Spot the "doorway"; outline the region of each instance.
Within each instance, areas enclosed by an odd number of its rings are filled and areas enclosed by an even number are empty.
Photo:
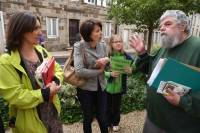
[[[69,42],[70,46],[73,46],[75,42],[79,41],[79,20],[75,19],[69,19]]]

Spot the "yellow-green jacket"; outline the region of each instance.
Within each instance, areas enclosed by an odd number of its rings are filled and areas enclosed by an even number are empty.
[[[0,58],[0,96],[2,96],[9,104],[9,116],[11,117],[15,116],[16,117],[15,128],[13,128],[13,132],[16,133],[47,133],[47,131],[44,125],[40,119],[38,115],[36,107],[41,103],[44,102],[42,94],[40,89],[34,90],[33,90],[30,79],[24,69],[20,64],[21,61],[20,56],[18,51],[14,51],[10,51],[12,52],[10,54],[4,53]],[[55,75],[61,82],[63,79],[63,74],[62,70],[58,64],[56,62],[55,71]],[[59,114],[61,109],[60,105],[60,102],[58,96],[54,96],[53,102],[58,112]],[[45,49],[38,45],[35,46],[35,47],[37,51],[43,55],[42,53],[43,49],[45,51]],[[22,74],[21,78],[16,70],[17,68]],[[51,57],[48,52],[44,53],[47,53],[47,58]]]

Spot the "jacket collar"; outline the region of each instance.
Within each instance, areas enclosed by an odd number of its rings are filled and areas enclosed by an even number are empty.
[[[27,75],[24,68],[23,68],[21,64],[22,64],[21,61],[20,54],[18,50],[14,50],[16,51],[11,51],[10,58],[10,63],[17,69],[26,75]],[[40,53],[41,53],[41,49],[39,47],[35,46],[35,49]]]

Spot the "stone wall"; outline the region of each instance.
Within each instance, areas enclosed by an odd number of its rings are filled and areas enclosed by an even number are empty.
[[[46,36],[46,47],[49,51],[53,51],[64,50],[68,47],[69,47],[69,19],[76,19],[80,20],[80,23],[85,20],[90,18],[94,18],[100,20],[103,22],[107,21],[106,20],[107,10],[106,8],[93,5],[86,4],[81,1],[73,1],[73,2],[69,0],[34,0],[1,0],[1,9],[4,13],[4,17],[5,29],[6,29],[8,21],[11,15],[17,11],[21,11],[28,10],[36,14],[41,17],[42,30],[45,34],[45,36],[47,32],[46,21],[46,17],[57,17],[58,19],[59,27],[58,25],[59,32],[58,30],[59,36],[56,38],[47,38]]]

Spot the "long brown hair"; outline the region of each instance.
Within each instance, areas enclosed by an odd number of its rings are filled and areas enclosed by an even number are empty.
[[[108,55],[111,56],[113,55],[113,49],[112,45],[113,41],[117,38],[120,38],[123,44],[123,40],[121,36],[117,34],[115,34],[111,36],[109,42],[109,51]],[[123,53],[124,53],[124,50],[122,45],[122,48],[120,52]]]
[[[38,20],[40,21],[39,17],[34,16],[31,12],[25,11],[24,12],[20,12],[16,13],[12,16],[11,17],[8,24],[8,29],[6,35],[6,47],[8,51],[13,51],[21,47],[23,38],[24,38],[24,34],[28,32],[33,32],[36,24],[36,20]]]

